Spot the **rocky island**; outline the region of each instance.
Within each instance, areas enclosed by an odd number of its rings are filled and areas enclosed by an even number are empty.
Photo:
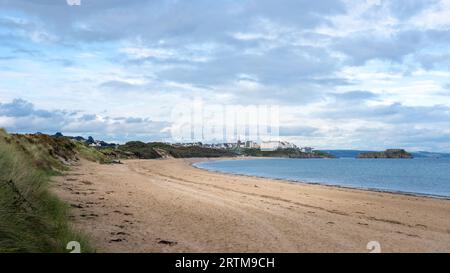
[[[370,152],[362,153],[357,156],[357,158],[394,158],[392,159],[398,158],[409,159],[413,158],[412,154],[411,154],[407,152],[403,149],[387,149],[386,151],[382,152]]]

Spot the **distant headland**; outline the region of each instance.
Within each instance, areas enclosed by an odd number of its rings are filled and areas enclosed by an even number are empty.
[[[237,157],[241,156],[248,157],[273,157],[296,158],[335,158],[332,154],[314,149],[310,147],[299,147],[292,143],[285,141],[263,141],[259,142],[251,141],[240,141],[225,143],[212,143],[192,142],[178,143],[154,142],[130,141],[124,144],[107,143],[106,141],[96,140],[90,136],[87,139],[80,136],[65,136],[59,132],[50,137],[61,138],[66,138],[95,149],[106,155],[108,158],[117,159],[130,159],[134,158],[143,159],[172,158],[213,157]]]

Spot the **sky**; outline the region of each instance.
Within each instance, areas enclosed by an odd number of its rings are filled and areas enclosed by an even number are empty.
[[[391,0],[319,0],[315,1],[301,0],[166,0],[81,0],[80,5],[68,5],[67,0],[0,0],[0,125],[10,132],[27,133],[37,132],[89,136],[113,142],[170,140],[174,109],[200,98],[204,104],[237,105],[276,105],[280,112],[280,137],[301,146],[310,146],[320,149],[370,149],[403,148],[413,151],[421,150],[450,152],[450,0]]]

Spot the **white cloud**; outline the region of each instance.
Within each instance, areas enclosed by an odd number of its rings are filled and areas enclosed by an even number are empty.
[[[136,47],[132,48],[128,47],[129,48],[123,48],[121,51],[129,55],[130,57],[139,59],[144,58],[155,57],[153,58],[165,59],[174,58],[174,56],[176,56],[175,52],[171,50],[163,48],[150,48]]]
[[[410,19],[409,23],[415,26],[427,29],[440,29],[447,30],[450,25],[450,0],[440,0],[437,5],[433,5],[423,11],[417,15]]]

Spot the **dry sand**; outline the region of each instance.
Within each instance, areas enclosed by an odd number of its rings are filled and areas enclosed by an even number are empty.
[[[437,199],[306,184],[285,182],[259,178],[221,174],[198,169],[189,165],[196,160],[167,159],[163,160],[130,160],[121,165],[102,165],[84,161],[65,176],[57,178],[55,190],[60,197],[71,204],[74,226],[89,235],[98,252],[370,252],[366,248],[367,243],[374,240],[380,242],[382,252],[450,252],[450,201]]]

